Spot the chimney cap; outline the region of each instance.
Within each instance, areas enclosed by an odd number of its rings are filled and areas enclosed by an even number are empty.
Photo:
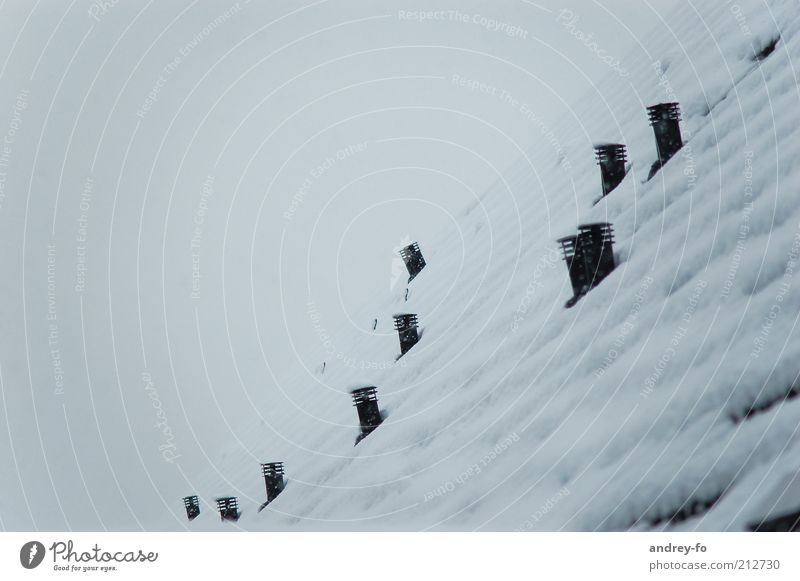
[[[647,111],[649,119],[652,124],[658,121],[667,120],[680,120],[680,106],[678,102],[666,102],[653,105],[647,107]]]
[[[625,148],[626,146],[625,144],[614,142],[593,142],[592,147],[596,150],[600,149],[613,148]]]

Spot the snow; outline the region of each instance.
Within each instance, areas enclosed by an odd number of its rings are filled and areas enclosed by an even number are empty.
[[[70,293],[77,203],[57,246],[60,361],[69,380],[63,401],[50,396],[53,360],[32,354],[18,336],[3,338],[0,458],[16,477],[3,479],[0,513],[5,528],[91,528],[304,530],[744,530],[773,507],[800,465],[798,399],[788,400],[741,421],[741,415],[757,402],[779,401],[798,380],[800,293],[795,277],[800,249],[800,208],[793,199],[800,176],[800,95],[792,61],[800,56],[800,24],[793,1],[736,3],[687,3],[635,32],[635,47],[620,60],[629,77],[609,70],[544,131],[511,105],[529,148],[463,116],[452,125],[469,123],[468,140],[454,144],[440,138],[446,102],[419,84],[392,104],[392,87],[376,85],[360,96],[396,107],[421,106],[393,135],[388,154],[371,144],[321,168],[289,223],[275,232],[238,226],[287,209],[290,196],[271,204],[274,189],[295,192],[302,179],[283,180],[283,166],[296,178],[344,144],[360,144],[372,119],[336,126],[343,119],[363,113],[363,104],[333,94],[337,113],[315,154],[301,163],[296,153],[318,126],[301,115],[292,127],[303,139],[283,135],[260,109],[245,125],[262,123],[288,144],[281,153],[272,139],[246,148],[228,126],[238,117],[221,114],[199,127],[176,111],[174,134],[143,121],[132,134],[112,134],[98,151],[98,166],[113,160],[116,186],[92,193],[91,216],[110,215],[109,223],[89,221],[91,276],[108,275],[79,294]],[[25,286],[4,284],[3,325],[26,331],[26,341],[47,343],[46,249],[53,217],[45,212],[3,241],[30,247],[8,261]],[[572,291],[556,240],[586,223],[603,221],[614,224],[617,269],[571,309],[563,308]],[[202,264],[217,265],[202,278],[202,299],[191,303],[186,257],[202,186],[219,148],[203,148],[225,128],[231,147],[247,151],[218,172],[207,204],[217,214],[202,223]],[[684,147],[649,181],[645,180],[657,153],[645,106],[673,100],[681,104]],[[602,187],[591,146],[601,142],[626,143],[631,170],[619,187],[593,207]],[[359,430],[349,391],[374,384],[385,421],[355,447]],[[388,252],[418,240],[427,265],[407,289]],[[284,461],[287,487],[264,511],[256,511],[265,498],[260,462]],[[420,342],[401,358],[391,315],[402,311],[419,315]],[[244,514],[237,524],[218,521],[213,498],[236,494]],[[68,171],[77,184],[87,161],[76,151],[63,169],[45,164],[30,180],[47,182],[47,172]],[[120,161],[131,147],[139,161],[145,148],[159,147],[157,161],[130,167]],[[199,494],[202,514],[187,524],[180,497]],[[249,110],[263,94],[237,90],[229,107]],[[204,84],[189,106],[205,112],[217,97]],[[694,502],[714,505],[679,523],[667,519]],[[287,119],[297,104],[282,93],[269,113]],[[779,33],[775,52],[759,63],[753,56]],[[471,94],[487,112],[502,105],[491,95]],[[117,196],[127,180],[160,185],[158,191],[142,187]],[[203,75],[192,60],[176,73],[194,81]],[[329,300],[337,300],[349,319],[336,326]],[[23,201],[8,198],[2,211],[28,214]],[[245,63],[213,79],[232,86]],[[174,214],[184,221],[150,235],[150,224],[166,224]],[[339,67],[340,83],[358,82],[352,68]],[[65,157],[42,140],[41,159]],[[399,60],[391,74],[423,74]],[[297,70],[314,67],[314,54],[304,53]],[[393,164],[374,170],[378,155],[391,157]],[[378,277],[383,291],[359,297],[359,287],[376,289]],[[447,152],[462,146],[468,151],[456,160]],[[372,188],[396,189],[375,200]],[[352,181],[341,164],[359,166]],[[310,104],[309,119],[325,117]],[[426,142],[420,152],[403,142]],[[197,195],[175,195],[183,187]]]

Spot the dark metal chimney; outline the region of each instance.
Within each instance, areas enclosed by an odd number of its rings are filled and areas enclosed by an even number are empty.
[[[626,146],[622,144],[604,144],[595,147],[595,154],[597,162],[600,167],[601,171],[602,190],[603,196],[606,196],[618,186],[624,178],[626,173],[625,166],[627,159]]]
[[[270,463],[261,463],[262,473],[265,479],[267,499],[265,506],[273,501],[283,490],[285,486],[284,479],[284,469],[283,462],[274,462]]]
[[[188,520],[191,521],[195,519],[200,513],[200,509],[198,497],[199,496],[193,495],[182,498],[184,503]]]
[[[663,103],[647,107],[648,116],[650,123],[653,127],[658,153],[658,161],[651,167],[649,179],[680,150],[683,145],[679,122],[680,118],[679,103]]]
[[[373,386],[356,389],[351,392],[354,404],[357,409],[360,423],[361,432],[355,443],[356,445],[364,438],[377,428],[383,421],[378,405],[377,394],[377,388]]]
[[[409,284],[421,271],[426,265],[425,261],[420,250],[418,243],[415,242],[399,250],[399,253],[403,260],[410,275],[408,280]]]
[[[417,314],[398,314],[393,316],[395,328],[398,332],[401,350],[400,358],[417,343],[419,339],[417,330],[418,326]]]
[[[568,267],[574,295],[566,304],[567,308],[572,307],[578,300],[601,282],[615,267],[613,252],[613,226],[608,223],[592,223],[579,226],[579,231],[577,235],[569,236],[559,239],[564,257]]]
[[[222,521],[228,520],[233,521],[237,521],[241,517],[238,506],[238,501],[236,497],[223,497],[216,499],[216,501],[220,516]]]

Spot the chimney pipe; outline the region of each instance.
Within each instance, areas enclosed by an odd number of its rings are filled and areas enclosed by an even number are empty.
[[[372,386],[356,389],[351,392],[355,408],[356,406],[360,423],[361,432],[356,440],[355,445],[375,430],[383,421],[378,405],[377,396],[377,388]]]
[[[399,250],[399,253],[403,260],[410,275],[408,280],[409,284],[421,271],[426,265],[425,261],[420,250],[418,243],[415,242]]]
[[[233,521],[238,521],[241,515],[240,514],[238,506],[238,501],[236,497],[223,497],[221,498],[217,498],[216,501],[220,516],[222,521],[228,520]]]
[[[417,328],[418,328],[417,314],[398,314],[393,316],[395,328],[398,332],[401,350],[400,358],[417,343],[419,339]]]
[[[679,103],[672,102],[670,103],[662,103],[647,107],[648,116],[650,123],[653,127],[658,153],[658,159],[651,168],[648,180],[680,150],[683,145],[679,122],[680,118]]]
[[[604,144],[595,147],[595,154],[597,162],[601,170],[602,194],[606,196],[618,186],[624,178],[626,173],[625,164],[627,160],[626,151],[626,146],[622,144]]]
[[[579,226],[577,235],[564,237],[558,240],[562,247],[563,255],[568,267],[574,295],[566,304],[567,309],[575,305],[578,300],[601,282],[615,267],[613,252],[613,226],[608,223],[592,223]]]
[[[184,505],[185,507],[188,520],[191,521],[195,519],[200,513],[200,508],[199,503],[198,496],[192,495],[183,498]]]
[[[283,490],[285,486],[284,479],[284,469],[283,462],[273,462],[271,463],[262,463],[261,466],[263,475],[265,479],[267,501],[262,507],[272,502]]]

